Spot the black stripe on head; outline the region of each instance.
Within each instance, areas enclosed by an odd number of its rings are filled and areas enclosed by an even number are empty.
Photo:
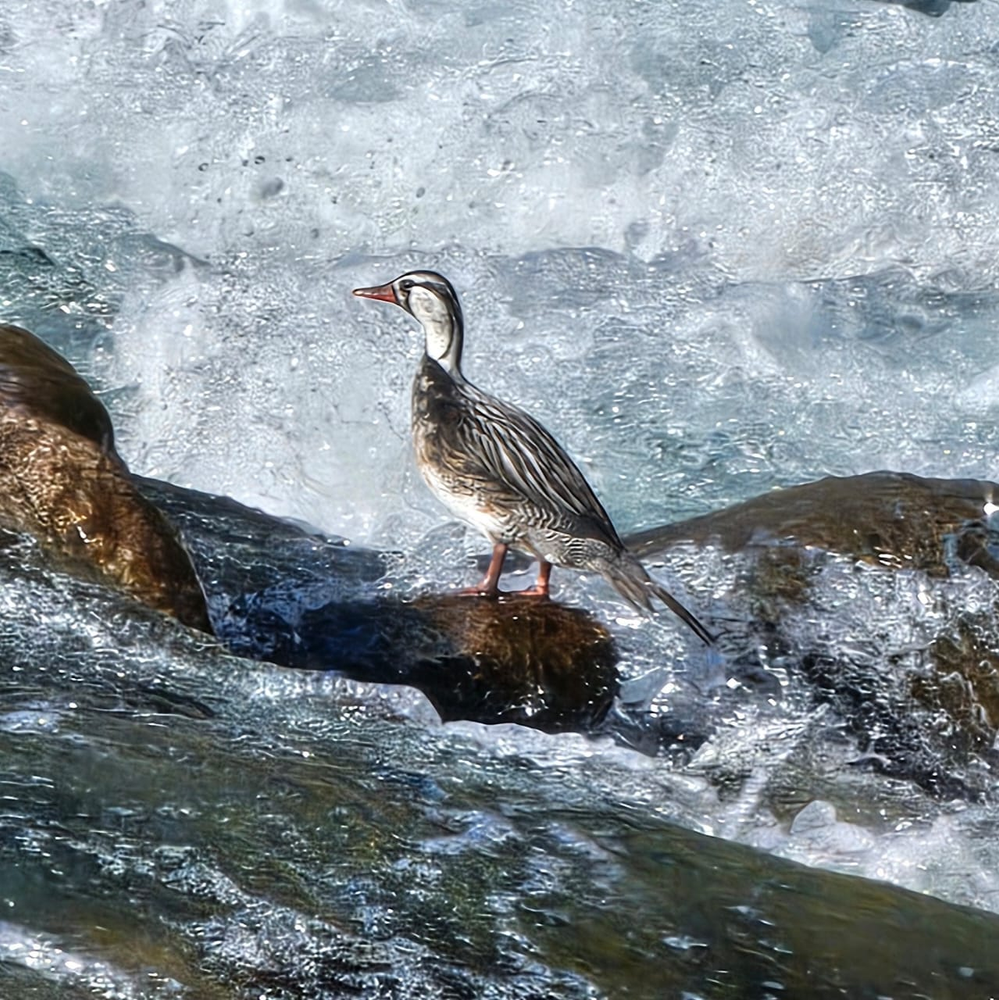
[[[432,290],[443,300],[447,307],[454,325],[460,329],[462,328],[463,318],[457,294],[448,279],[439,273],[427,270],[415,272],[405,275],[399,281],[411,280],[415,284],[419,284]]]
[[[401,304],[409,311],[408,292],[414,286],[419,285],[433,291],[444,304],[448,312],[452,327],[452,337],[445,353],[449,353],[454,345],[454,338],[463,336],[463,316],[457,294],[447,278],[435,271],[423,270],[406,273],[392,282],[405,298]]]

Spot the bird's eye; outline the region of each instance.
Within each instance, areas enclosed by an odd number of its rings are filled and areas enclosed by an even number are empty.
[[[404,291],[408,291],[414,287],[415,283],[413,280],[408,279],[400,282],[400,290]]]

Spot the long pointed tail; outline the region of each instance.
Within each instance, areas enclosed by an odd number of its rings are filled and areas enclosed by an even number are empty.
[[[602,574],[628,602],[638,609],[649,614],[653,613],[652,597],[658,599],[678,617],[709,646],[714,644],[716,638],[698,619],[665,588],[650,578],[642,563],[627,552],[614,562],[608,561],[599,568]]]

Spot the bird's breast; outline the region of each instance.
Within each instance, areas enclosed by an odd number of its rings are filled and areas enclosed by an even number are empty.
[[[414,383],[412,415],[412,436],[417,467],[429,488],[454,516],[471,524],[492,539],[509,535],[509,514],[494,503],[489,483],[484,480],[481,467],[460,430],[463,418],[463,402],[460,392],[450,384],[442,384],[434,371],[428,375],[421,369]]]

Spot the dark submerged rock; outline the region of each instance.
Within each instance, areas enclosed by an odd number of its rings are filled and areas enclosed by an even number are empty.
[[[896,4],[933,17],[939,17],[948,12],[952,2],[969,3],[976,2],[976,0],[878,0],[880,2]]]

